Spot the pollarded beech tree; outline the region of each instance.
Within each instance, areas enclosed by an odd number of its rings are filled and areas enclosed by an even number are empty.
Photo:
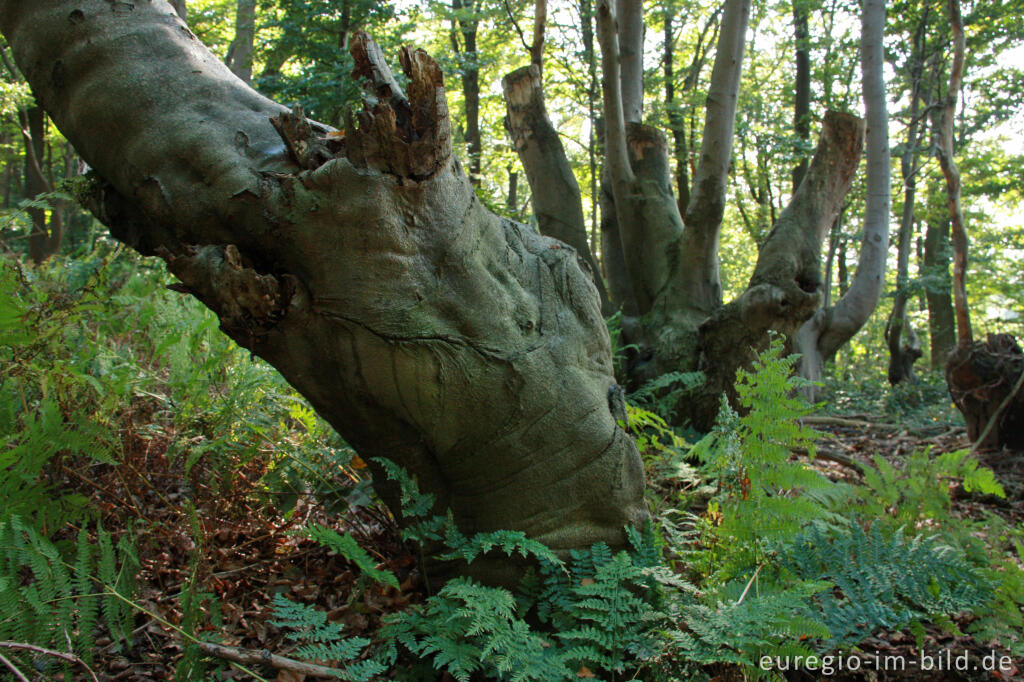
[[[642,465],[635,444],[617,423],[621,405],[612,372],[610,345],[592,277],[581,268],[572,249],[483,208],[452,149],[441,71],[425,52],[404,48],[399,58],[409,84],[403,94],[377,46],[360,33],[350,40],[357,73],[369,86],[368,104],[347,127],[347,138],[255,93],[203,47],[166,1],[118,2],[103,0],[0,0],[0,27],[38,100],[96,174],[80,197],[117,237],[142,253],[161,256],[184,288],[218,314],[223,332],[277,368],[367,461],[386,456],[409,470],[466,533],[511,527],[562,551],[603,541],[622,547],[625,526],[645,520]],[[499,577],[501,565],[474,565],[480,575]],[[395,507],[394,491],[381,484],[382,495]]]
[[[639,349],[630,360],[629,382],[636,386],[669,372],[702,370],[706,378],[698,397],[685,396],[676,412],[703,430],[713,425],[721,394],[730,395],[737,368],[749,363],[773,330],[792,338],[815,312],[821,298],[820,254],[822,241],[839,213],[860,158],[864,134],[863,121],[848,114],[828,112],[824,117],[817,149],[787,208],[779,216],[761,249],[748,289],[723,305],[718,256],[719,237],[722,225],[750,0],[725,0],[708,96],[702,145],[687,204],[681,208],[673,196],[667,143],[663,133],[638,121],[637,75],[621,71],[643,50],[637,48],[638,34],[622,29],[641,8],[638,0],[617,0],[616,9],[628,19],[618,27],[610,0],[600,0],[597,6],[598,34],[602,49],[606,139],[606,167],[615,212],[602,241],[610,289],[623,310],[623,340]],[[865,2],[862,59],[868,122],[869,194],[868,223],[879,228],[867,234],[855,297],[820,315],[819,324],[804,338],[816,356],[825,338],[848,340],[872,310],[880,293],[888,227],[888,153],[880,33],[884,20],[883,2]]]

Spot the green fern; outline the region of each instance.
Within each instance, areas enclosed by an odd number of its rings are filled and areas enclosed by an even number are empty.
[[[132,583],[127,577],[139,568],[134,550],[125,537],[115,545],[110,536],[101,526],[96,526],[96,551],[85,528],[79,532],[72,561],[66,562],[59,549],[16,515],[0,523],[0,639],[23,642],[65,650],[71,641],[76,652],[87,661],[92,659],[101,600],[103,604],[103,622],[113,638],[130,642],[133,611],[124,601],[107,595],[114,591],[127,597],[131,595]]]
[[[371,659],[356,660],[365,653],[370,641],[364,638],[345,638],[341,627],[327,620],[326,613],[311,606],[294,602],[280,595],[274,595],[274,619],[269,623],[291,631],[286,635],[291,641],[302,643],[295,652],[301,658],[334,661],[342,664],[335,674],[338,678],[352,682],[366,682],[385,671],[389,662]]]
[[[322,525],[315,524],[304,529],[301,533],[328,548],[354,564],[364,576],[374,581],[394,588],[399,589],[398,580],[392,572],[376,568],[376,563],[365,550],[361,548],[353,537],[349,534],[341,535],[332,529]]]
[[[736,388],[739,402],[745,413],[740,417],[724,399],[715,429],[693,449],[692,454],[703,462],[705,474],[717,482],[717,494],[709,508],[714,514],[705,528],[711,549],[702,556],[701,569],[715,574],[714,581],[724,582],[764,562],[769,550],[768,543],[784,543],[795,537],[807,523],[817,520],[843,522],[829,507],[837,507],[850,496],[848,490],[831,482],[801,461],[791,461],[792,450],[803,449],[813,458],[817,433],[801,425],[799,420],[814,409],[799,397],[800,379],[791,375],[796,356],[784,357],[782,336],[775,335],[768,349],[758,357],[750,371],[738,370]]]
[[[873,524],[867,532],[855,523],[842,530],[814,523],[785,552],[782,563],[801,579],[829,580],[836,588],[815,595],[814,602],[830,633],[826,641],[829,646],[857,643],[880,628],[900,629],[911,623],[974,608],[992,598],[995,586],[959,553],[936,538],[919,535],[907,539],[901,529],[890,535],[884,532],[881,524]]]

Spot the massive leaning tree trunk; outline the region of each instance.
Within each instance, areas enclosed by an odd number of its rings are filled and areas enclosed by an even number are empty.
[[[442,76],[425,52],[403,49],[400,60],[408,80],[408,96],[402,93],[376,46],[359,33],[351,44],[359,74],[369,80],[374,94],[344,137],[256,94],[205,49],[164,0],[133,4],[100,0],[0,0],[0,28],[14,49],[16,61],[52,118],[98,175],[81,196],[117,237],[145,254],[160,255],[184,287],[218,314],[224,332],[278,369],[365,458],[388,457],[407,468],[465,532],[516,528],[560,551],[601,542],[622,546],[625,526],[644,520],[642,467],[634,442],[617,424],[609,398],[616,395],[607,334],[592,279],[563,244],[487,211],[477,199],[451,147]]]

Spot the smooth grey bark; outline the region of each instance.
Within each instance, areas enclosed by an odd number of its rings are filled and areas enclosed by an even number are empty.
[[[181,19],[187,23],[187,0],[170,0],[171,4],[175,11]]]
[[[239,80],[186,29],[164,0],[128,6],[99,0],[0,1],[0,27],[42,105],[99,176],[79,193],[115,236],[146,254],[159,254],[185,288],[216,312],[227,335],[277,368],[367,461],[387,456],[414,474],[441,511],[449,507],[463,533],[516,528],[562,552],[604,541],[619,548],[625,544],[623,527],[646,519],[641,462],[634,442],[617,424],[609,396],[615,393],[609,340],[591,279],[568,249],[520,224],[493,215],[478,201],[452,149],[441,72],[425,52],[404,49],[400,58],[409,83],[407,97],[398,90],[376,47],[359,33],[351,40],[358,72],[373,82],[376,102],[350,120],[343,148],[330,130],[260,96]],[[386,500],[395,503],[394,490],[376,479]],[[495,578],[507,564],[501,563],[482,573]]]
[[[540,68],[534,63],[510,73],[502,79],[507,111],[506,127],[525,171],[531,189],[534,212],[541,233],[559,240],[572,247],[586,269],[593,274],[594,282],[600,296],[603,314],[611,315],[614,311],[605,289],[597,263],[592,257],[588,243],[580,190],[560,138],[549,118],[545,107]]]
[[[674,5],[667,2],[664,19],[664,30],[663,63],[665,86],[665,99],[668,121],[673,143],[677,199],[680,213],[684,213],[690,199],[690,171],[689,146],[686,133],[686,118],[682,104],[677,100],[675,63],[674,27],[676,18]],[[708,18],[703,26],[693,50],[691,60],[681,80],[681,93],[688,93],[696,86],[707,59],[709,42],[716,40],[713,31],[717,31],[719,11],[715,11]],[[709,33],[712,33],[711,41],[707,40]]]
[[[632,327],[643,306],[637,299],[636,284],[632,279],[627,260],[633,259],[624,240],[638,228],[619,222],[624,215],[630,220],[633,214],[616,206],[616,194],[613,188],[613,181],[609,171],[606,147],[600,182],[600,197],[602,259],[613,308],[622,310],[624,327]],[[623,121],[634,126],[641,125],[643,113],[643,57],[644,35],[643,8],[641,0],[613,0],[616,6],[607,3],[606,16],[616,15],[617,20],[609,24],[605,32],[615,33],[618,48],[617,52],[615,85],[617,89]],[[603,138],[607,139],[608,113],[605,105],[605,117],[602,121]],[[597,20],[599,34],[601,30],[602,3],[597,2]],[[608,81],[608,73],[602,72],[602,89]],[[603,40],[599,37],[602,47],[602,65],[604,61]]]
[[[235,35],[228,52],[227,63],[232,72],[246,84],[251,83],[256,23],[256,0],[238,0],[236,11]]]
[[[833,307],[819,310],[801,327],[795,338],[796,348],[801,354],[800,369],[802,376],[815,381],[820,379],[824,363],[862,327],[877,305],[883,287],[889,236],[890,188],[890,153],[888,141],[888,116],[885,99],[883,37],[885,21],[885,0],[864,0],[862,15],[861,57],[863,94],[866,117],[866,154],[867,158],[866,195],[862,240],[857,270],[850,286]]]
[[[750,0],[726,0],[724,8],[706,105],[704,133],[701,144],[700,161],[695,172],[689,202],[683,215],[684,228],[681,250],[686,261],[685,269],[690,302],[689,306],[699,315],[707,315],[721,305],[722,297],[718,257],[721,224],[724,214],[729,165],[731,161],[739,87],[750,9]]]
[[[616,27],[620,51],[619,56],[621,97],[624,118],[627,123],[641,123],[643,118],[644,72],[643,61],[645,30],[642,0],[615,0]]]

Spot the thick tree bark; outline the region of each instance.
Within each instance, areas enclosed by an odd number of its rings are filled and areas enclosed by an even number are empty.
[[[236,12],[235,37],[229,49],[227,62],[232,72],[246,84],[251,83],[252,75],[252,68],[256,23],[256,0],[238,0]]]
[[[144,253],[161,255],[185,287],[219,315],[223,331],[277,368],[366,460],[386,456],[415,474],[439,511],[449,507],[463,532],[516,528],[562,552],[602,541],[622,547],[625,526],[644,520],[642,466],[635,446],[613,417],[610,347],[596,292],[571,251],[523,226],[489,213],[477,199],[451,148],[441,71],[424,52],[405,49],[401,56],[410,96],[401,93],[375,46],[358,33],[352,40],[357,71],[373,81],[376,101],[349,123],[344,144],[332,131],[260,96],[237,79],[186,30],[164,0],[121,7],[102,0],[0,1],[0,28],[14,49],[15,58],[52,118],[100,177],[82,196],[116,236]],[[384,497],[394,504],[393,491],[381,484]]]
[[[801,354],[800,370],[803,376],[812,380],[820,379],[824,363],[862,327],[876,307],[882,291],[888,245],[890,200],[890,154],[888,142],[888,121],[883,73],[884,56],[882,43],[885,21],[885,0],[865,0],[862,15],[861,59],[863,78],[863,94],[866,116],[867,175],[863,236],[857,270],[852,283],[833,308],[818,310],[800,329],[795,339],[797,349]]]
[[[506,75],[502,81],[507,109],[506,126],[524,168],[532,193],[534,210],[541,233],[566,243],[575,250],[585,269],[592,273],[600,297],[603,314],[611,315],[614,311],[609,300],[597,265],[590,252],[580,190],[559,136],[548,117],[544,103],[540,69],[535,63]]]

